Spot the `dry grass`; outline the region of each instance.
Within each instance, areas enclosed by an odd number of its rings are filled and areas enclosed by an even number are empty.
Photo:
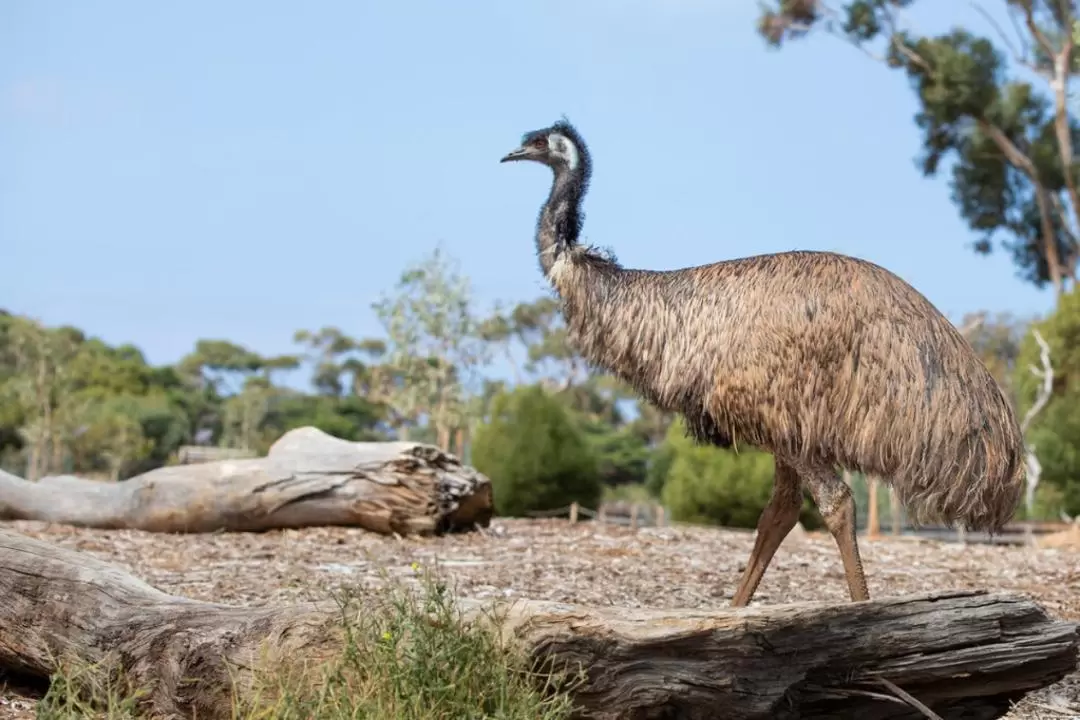
[[[347,528],[317,528],[259,534],[157,535],[131,531],[96,531],[26,522],[4,524],[36,538],[90,553],[121,566],[167,592],[220,602],[255,605],[301,599],[320,599],[343,586],[381,587],[387,577],[413,582],[412,562],[429,565],[436,560],[461,595],[477,598],[521,597],[588,604],[639,607],[705,607],[726,605],[752,544],[752,533],[689,527],[632,529],[592,523],[569,524],[564,520],[496,520],[488,532],[437,538],[386,538]],[[1080,550],[1065,548],[1025,548],[958,544],[889,537],[861,543],[872,597],[947,589],[980,588],[1028,593],[1057,617],[1080,621]],[[755,605],[806,600],[848,601],[839,555],[828,535],[791,536],[779,553],[755,597]],[[1080,718],[1080,676],[1075,676],[1032,696],[1009,716],[1011,720]],[[0,718],[34,718],[33,701],[0,690]]]

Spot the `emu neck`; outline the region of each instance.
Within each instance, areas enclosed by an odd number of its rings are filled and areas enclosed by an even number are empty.
[[[552,269],[559,258],[566,252],[577,244],[581,224],[580,209],[582,194],[581,186],[570,172],[564,169],[557,168],[549,197],[542,209],[538,222],[536,241],[538,257],[541,269],[545,276],[551,280]]]

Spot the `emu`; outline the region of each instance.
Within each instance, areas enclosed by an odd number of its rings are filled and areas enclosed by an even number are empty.
[[[524,134],[520,146],[500,161],[536,161],[553,170],[553,184],[537,220],[536,247],[541,270],[560,298],[571,345],[592,364],[619,376],[656,407],[682,414],[694,441],[723,447],[754,446],[774,454],[775,475],[771,497],[758,520],[754,546],[731,603],[736,607],[748,605],[780,544],[796,523],[806,488],[839,549],[852,602],[870,599],[857,543],[855,501],[838,468],[879,476],[892,485],[914,523],[936,522],[992,532],[1000,530],[1016,510],[1025,471],[1023,438],[1014,413],[1000,387],[957,329],[921,294],[893,273],[871,262],[831,252],[795,251],[761,255],[666,271],[622,268],[614,259],[578,242],[583,221],[582,204],[592,169],[589,151],[577,130],[565,118],[549,127]]]

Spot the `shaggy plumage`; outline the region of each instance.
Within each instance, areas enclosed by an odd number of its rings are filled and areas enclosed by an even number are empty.
[[[537,247],[541,268],[561,299],[572,345],[591,362],[625,380],[655,406],[682,414],[696,440],[724,447],[747,444],[775,453],[777,468],[775,493],[758,526],[758,542],[735,603],[747,603],[778,544],[794,524],[804,484],[811,492],[840,547],[853,599],[868,598],[854,537],[854,502],[836,472],[836,466],[881,477],[892,484],[913,522],[938,522],[991,532],[1000,529],[1014,514],[1024,477],[1023,440],[1015,415],[998,384],[955,327],[922,295],[896,275],[873,263],[834,253],[800,251],[754,256],[672,271],[630,270],[577,242],[582,223],[581,204],[592,168],[588,150],[577,131],[566,121],[525,135],[521,147],[503,160],[531,159],[552,167],[555,182],[538,220]]]

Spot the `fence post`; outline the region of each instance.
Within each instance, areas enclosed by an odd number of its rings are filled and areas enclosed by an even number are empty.
[[[571,504],[570,509],[569,522],[572,524],[577,523],[578,520],[579,504],[576,500]]]
[[[880,526],[878,502],[878,492],[879,482],[877,476],[865,476],[868,493],[868,516],[866,534],[866,538],[877,538],[880,534]],[[844,479],[848,480],[850,486],[850,473],[845,473],[847,477]]]
[[[902,533],[902,507],[895,487],[890,486],[889,490],[890,506],[890,519],[891,527],[890,531],[893,536],[900,536]]]
[[[665,518],[665,510],[664,506],[659,504],[655,506],[655,511],[656,523],[657,527],[663,527],[666,525]]]
[[[631,506],[631,510],[630,525],[631,529],[637,529],[638,525],[638,513],[639,507],[637,503],[633,503]]]

